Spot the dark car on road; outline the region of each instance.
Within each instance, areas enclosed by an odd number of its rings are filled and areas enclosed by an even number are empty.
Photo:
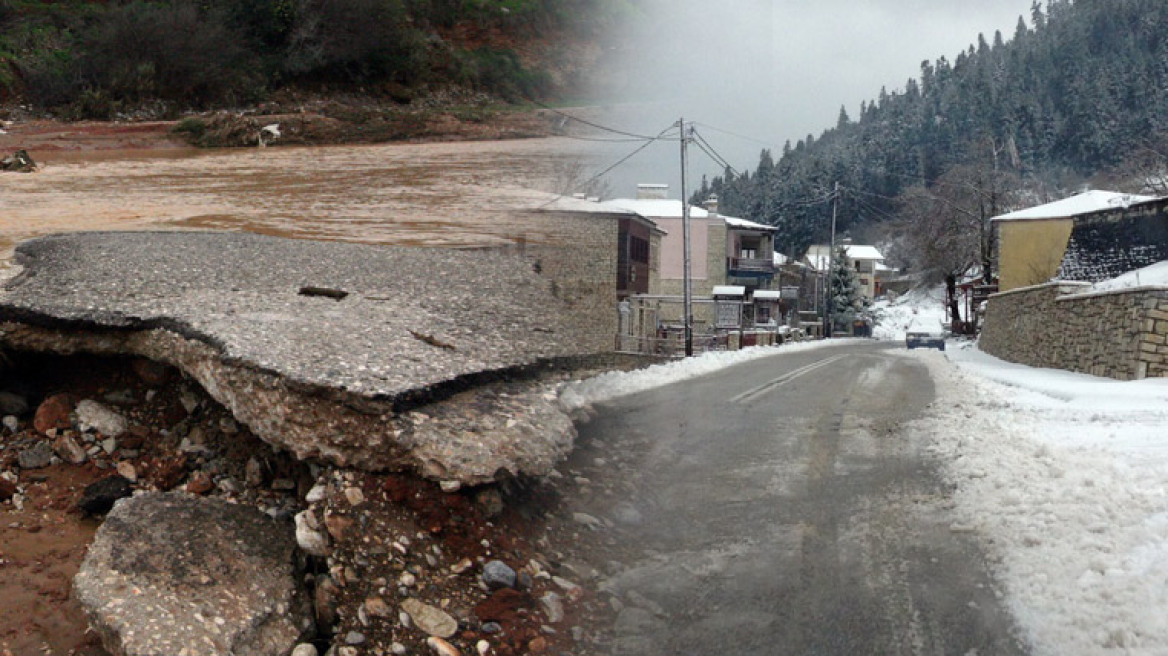
[[[939,333],[921,332],[910,332],[906,334],[906,346],[908,349],[923,348],[936,348],[941,351],[945,351],[945,341],[943,335]]]

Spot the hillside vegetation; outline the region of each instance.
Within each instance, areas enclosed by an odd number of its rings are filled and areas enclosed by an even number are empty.
[[[18,101],[72,118],[105,118],[128,108],[154,107],[169,112],[253,103],[287,87],[324,93],[355,92],[405,102],[440,88],[455,87],[489,94],[508,101],[573,93],[580,84],[581,66],[588,60],[577,52],[588,47],[596,34],[631,10],[625,0],[169,0],[113,2],[73,0],[44,1],[0,0],[0,103]]]
[[[1158,0],[1052,0],[1045,5],[1035,1],[1030,17],[1020,17],[1014,34],[983,36],[953,60],[923,61],[920,76],[896,91],[882,90],[874,101],[864,103],[855,119],[842,109],[834,126],[817,138],[810,135],[776,156],[764,150],[757,170],[739,175],[729,171],[698,191],[698,196],[717,192],[727,211],[778,226],[783,250],[801,253],[809,243],[828,237],[834,185],[840,183],[839,228],[870,239],[894,226],[916,241],[910,249],[916,257],[963,230],[968,238],[962,254],[950,253],[938,261],[914,262],[944,275],[988,265],[987,219],[1000,212],[1075,191],[1083,183],[1108,172],[1143,184],[1162,177],[1164,133],[1168,124],[1168,3]]]

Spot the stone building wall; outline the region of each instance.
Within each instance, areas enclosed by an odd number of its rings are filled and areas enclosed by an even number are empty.
[[[990,298],[980,341],[982,350],[1001,359],[1036,367],[1055,368],[1124,380],[1168,376],[1168,288],[1143,288],[1091,294],[1082,293],[1088,284],[1063,282],[1019,289],[995,295]]]
[[[592,214],[576,212],[544,212],[531,212],[530,220],[539,222],[541,231],[561,236],[553,243],[536,244],[528,243],[522,247],[525,255],[550,283],[550,294],[568,303],[577,323],[585,328],[584,333],[589,336],[588,350],[599,353],[613,351],[619,327],[617,291],[619,215]]]

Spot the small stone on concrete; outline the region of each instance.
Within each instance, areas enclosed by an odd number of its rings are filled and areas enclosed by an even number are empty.
[[[15,433],[19,431],[19,420],[16,416],[8,415],[9,416],[4,416],[2,422],[4,427],[8,429],[10,432]]]
[[[319,652],[315,646],[309,643],[301,643],[295,647],[291,653],[291,656],[318,656]]]

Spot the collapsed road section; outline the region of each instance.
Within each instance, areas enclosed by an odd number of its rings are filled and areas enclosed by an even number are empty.
[[[15,252],[20,271],[0,293],[0,345],[9,350],[139,356],[174,366],[193,379],[261,439],[298,456],[371,471],[412,471],[452,486],[486,484],[501,476],[545,475],[570,449],[575,430],[553,395],[537,384],[503,394],[474,394],[500,381],[536,377],[542,369],[589,354],[588,337],[580,334],[549,281],[536,273],[530,263],[515,254],[392,247],[288,239],[241,233],[177,232],[115,232],[56,235],[23,242]],[[466,394],[476,395],[474,411],[468,413]]]

